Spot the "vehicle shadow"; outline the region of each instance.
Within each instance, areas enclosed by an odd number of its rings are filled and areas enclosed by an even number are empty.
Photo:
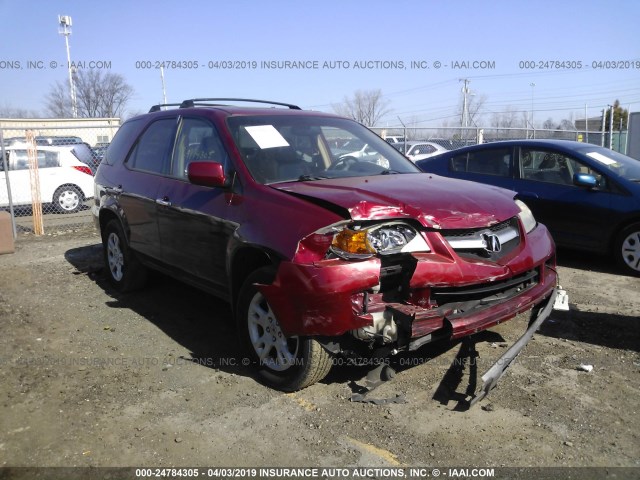
[[[242,356],[230,306],[223,301],[171,278],[155,272],[150,273],[147,286],[139,291],[123,294],[114,290],[109,283],[103,265],[101,243],[72,249],[65,252],[65,259],[77,269],[76,274],[86,275],[112,299],[105,303],[109,308],[130,310],[156,326],[165,334],[186,349],[188,353],[182,356],[178,360],[238,375],[253,377],[252,370],[245,365],[247,361]]]
[[[554,311],[549,319],[543,323],[538,332],[539,334],[549,337],[585,343],[615,349],[621,349],[640,352],[640,317],[598,312],[586,312],[578,310],[573,304],[570,311]]]
[[[559,247],[557,251],[557,264],[562,267],[572,268],[581,270],[625,276],[629,275],[620,269],[609,255],[573,250]]]

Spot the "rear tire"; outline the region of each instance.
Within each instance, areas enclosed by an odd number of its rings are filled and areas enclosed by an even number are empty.
[[[640,223],[634,223],[624,228],[620,233],[617,238],[614,249],[614,253],[617,263],[629,274],[640,276]]]
[[[147,269],[139,261],[129,247],[122,228],[118,220],[115,219],[108,222],[102,235],[103,239],[103,251],[105,268],[106,268],[109,282],[119,291],[124,293],[130,291],[140,288],[145,284],[147,276]]]
[[[72,185],[67,185],[58,188],[53,195],[53,202],[57,211],[61,213],[69,214],[79,211],[82,206],[83,195],[78,188]]]
[[[275,276],[274,270],[269,267],[257,270],[248,277],[240,290],[236,312],[238,331],[241,343],[252,364],[256,366],[260,380],[270,387],[287,392],[299,390],[318,382],[327,375],[332,365],[332,357],[316,340],[305,337],[285,337],[281,330],[277,319],[266,299],[254,284],[271,284]]]

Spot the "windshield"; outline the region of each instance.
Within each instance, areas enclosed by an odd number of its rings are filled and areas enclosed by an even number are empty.
[[[596,146],[587,146],[578,151],[594,160],[601,166],[621,177],[631,181],[640,182],[640,161],[627,156],[615,151]]]
[[[256,181],[266,184],[293,181],[302,181],[398,173],[419,173],[418,169],[390,145],[375,134],[356,122],[350,120],[332,117],[297,115],[274,115],[270,116],[238,116],[228,118],[227,123],[245,164]]]

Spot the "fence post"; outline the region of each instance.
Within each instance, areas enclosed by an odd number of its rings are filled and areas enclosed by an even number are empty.
[[[0,148],[2,159],[3,170],[5,173],[5,177],[7,189],[8,202],[11,219],[13,236],[14,240],[17,236],[17,233],[15,219],[12,196],[9,175],[8,165],[6,153],[4,144],[4,140],[3,129],[0,128]]]

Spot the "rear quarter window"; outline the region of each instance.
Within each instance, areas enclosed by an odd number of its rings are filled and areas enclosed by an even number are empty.
[[[505,148],[499,149],[489,149],[466,153],[452,157],[450,167],[452,171],[457,172],[476,173],[481,174],[503,176],[508,176],[509,172],[511,157],[510,149]]]
[[[133,143],[144,124],[142,119],[132,120],[126,122],[120,127],[106,151],[102,162],[108,165],[112,165],[117,162],[123,160],[127,155]]]

